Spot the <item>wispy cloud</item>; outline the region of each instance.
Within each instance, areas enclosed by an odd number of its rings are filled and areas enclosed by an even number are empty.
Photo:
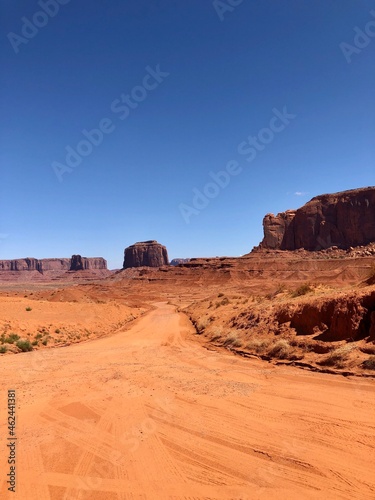
[[[295,194],[293,195],[298,196],[304,196],[310,193],[307,192],[297,191],[293,193]]]

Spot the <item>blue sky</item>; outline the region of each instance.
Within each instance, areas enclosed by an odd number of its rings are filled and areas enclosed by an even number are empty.
[[[45,8],[56,15],[36,14],[44,11],[38,1],[1,1],[1,105],[0,258],[65,257],[75,254],[106,257],[110,268],[121,267],[124,248],[137,241],[156,239],[168,247],[170,258],[225,255],[236,256],[249,252],[262,238],[262,216],[300,206],[318,194],[374,185],[375,79],[375,29],[374,0],[255,0],[233,1],[191,0],[184,2],[173,0],[92,0],[88,2],[68,1],[53,8],[54,0]],[[76,150],[86,133],[101,126],[107,131],[96,137],[97,145],[81,144],[80,164],[68,166],[66,146]],[[211,174],[225,170],[231,161],[237,172],[225,175],[231,182],[215,188]],[[277,120],[277,131],[270,134],[270,125],[276,111],[294,116],[287,124]],[[241,154],[249,137],[258,138],[256,154]],[[195,206],[193,189],[212,195]],[[366,39],[356,39],[355,27],[370,32]],[[356,50],[345,56],[341,43],[348,43]],[[59,177],[52,168],[58,164]]]

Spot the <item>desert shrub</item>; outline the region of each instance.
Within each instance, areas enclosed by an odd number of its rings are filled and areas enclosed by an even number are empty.
[[[221,293],[221,291],[218,295],[219,299],[221,297],[224,297],[224,293]]]
[[[29,340],[19,340],[16,342],[16,346],[22,351],[25,352],[33,350],[33,347]]]
[[[223,331],[222,327],[218,326],[217,326],[212,329],[211,330],[211,336],[210,340],[213,341],[213,342],[221,339],[223,335]]]
[[[338,368],[342,368],[345,364],[348,359],[350,354],[356,347],[355,345],[349,345],[344,345],[339,347],[335,349],[325,358],[319,362],[320,365],[325,366],[333,366]]]
[[[366,369],[371,370],[375,370],[375,356],[370,356],[369,358],[362,363],[363,368]]]
[[[223,343],[224,346],[238,347],[242,346],[242,342],[235,333],[229,333]]]
[[[31,345],[32,343],[32,346],[37,346],[38,345],[38,341],[37,340],[33,340],[35,341],[32,341]]]
[[[42,343],[45,347],[48,343],[48,339],[47,338],[43,340]]]
[[[291,355],[292,349],[289,342],[285,339],[281,339],[276,342],[276,343],[272,345],[268,352],[268,356],[275,357],[281,359],[288,359]]]
[[[203,318],[199,320],[196,325],[197,332],[198,334],[202,334],[210,323],[210,320],[207,318]]]
[[[28,311],[28,312],[32,310],[32,308],[30,307],[26,307],[26,311]]]
[[[245,348],[258,354],[265,352],[269,345],[269,341],[265,339],[255,339],[248,341],[245,347]]]
[[[307,294],[308,293],[312,292],[313,290],[312,286],[308,283],[305,283],[300,286],[292,293],[292,297],[299,297]]]
[[[10,336],[4,338],[4,343],[7,343],[12,344],[19,340],[20,338],[20,336],[14,333],[12,333],[8,335]]]
[[[60,329],[56,328],[58,329],[55,329],[55,332],[56,334],[60,333]]]
[[[0,354],[5,354],[7,351],[7,346],[3,345],[1,346],[0,347]]]

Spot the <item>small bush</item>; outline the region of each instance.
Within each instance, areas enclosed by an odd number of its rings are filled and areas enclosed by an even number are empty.
[[[29,311],[27,312],[32,311],[32,308],[30,307],[26,307],[26,311]]]
[[[0,354],[5,354],[7,351],[7,346],[2,345],[1,347],[0,345]]]
[[[242,342],[237,336],[235,333],[230,333],[226,338],[223,343],[224,346],[239,347],[243,346],[242,345]]]
[[[259,339],[257,340],[251,340],[246,344],[245,348],[258,354],[265,352],[269,345],[269,341],[264,339]]]
[[[363,368],[366,369],[371,370],[375,370],[375,356],[370,356],[369,358],[362,363]]]
[[[56,328],[58,329],[55,329],[55,333],[58,334],[60,333],[60,329]]]
[[[210,340],[213,342],[217,341],[221,339],[223,334],[223,330],[222,327],[218,326],[215,326],[211,331],[211,336]]]
[[[219,299],[220,297],[224,297],[224,293],[219,293],[218,295]]]
[[[284,339],[279,339],[275,344],[271,346],[271,348],[268,352],[268,356],[275,357],[281,359],[288,359],[291,355],[291,347],[288,341]]]
[[[345,363],[348,359],[350,354],[356,347],[355,345],[348,345],[344,345],[335,349],[325,358],[319,362],[320,365],[325,366],[333,366],[339,368],[345,367]]]
[[[8,337],[4,338],[4,343],[14,344],[14,343],[20,339],[20,336],[14,333],[11,333]]]
[[[16,345],[20,350],[24,352],[31,351],[33,350],[33,347],[29,340],[18,340],[16,343]]]
[[[305,283],[299,287],[293,292],[292,297],[299,297],[307,294],[308,293],[313,291],[313,289],[311,285],[307,283]]]
[[[201,318],[196,325],[197,332],[198,334],[202,334],[210,323],[210,320],[207,318]]]
[[[43,340],[42,343],[45,347],[48,343],[48,339],[47,338]]]

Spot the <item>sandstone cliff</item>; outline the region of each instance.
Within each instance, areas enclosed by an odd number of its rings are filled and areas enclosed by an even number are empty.
[[[301,248],[311,251],[319,250],[335,246],[344,249],[368,244],[375,241],[375,187],[361,188],[333,194],[328,194],[315,197],[298,210],[289,210],[277,215],[267,214],[263,220],[264,238],[260,245],[261,249],[295,250]]]
[[[150,240],[145,242],[139,242],[125,249],[123,268],[125,269],[135,267],[160,267],[169,264],[168,255],[166,247],[154,240]]]
[[[13,271],[17,272],[28,271],[36,271],[40,273],[48,271],[73,271],[89,269],[90,270],[107,270],[107,261],[103,258],[90,258],[82,257],[79,255],[73,255],[72,258],[63,258],[41,259],[29,258],[10,260],[0,260],[0,271]]]

